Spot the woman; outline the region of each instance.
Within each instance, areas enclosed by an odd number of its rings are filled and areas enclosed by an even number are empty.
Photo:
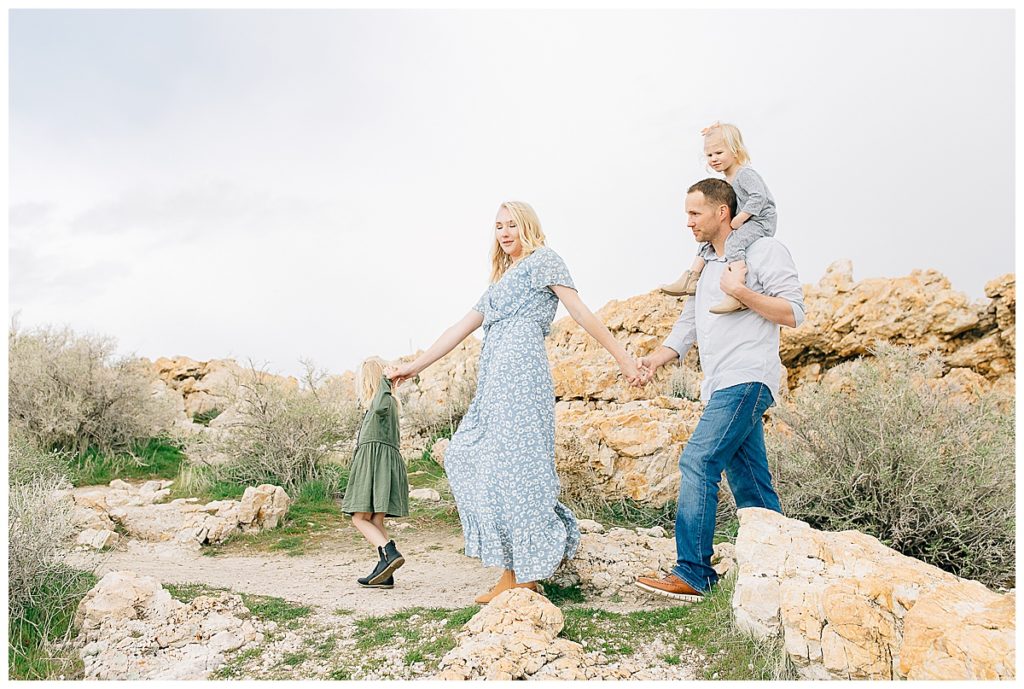
[[[475,598],[478,603],[486,603],[503,591],[520,585],[536,591],[536,580],[551,576],[563,558],[572,558],[580,541],[576,517],[558,501],[559,484],[554,465],[554,389],[544,343],[560,299],[573,319],[613,355],[629,383],[637,384],[641,377],[634,361],[580,299],[563,260],[547,246],[536,212],[524,202],[505,202],[496,216],[491,283],[474,308],[412,362],[385,372],[395,385],[422,372],[483,324],[485,334],[479,362],[477,391],[445,454],[445,469],[460,515],[467,555],[480,558],[485,566],[501,566],[505,570],[492,590]]]

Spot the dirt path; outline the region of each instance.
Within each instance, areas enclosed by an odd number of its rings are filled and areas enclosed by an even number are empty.
[[[369,546],[351,529],[340,529],[336,539],[324,541],[311,553],[295,556],[264,552],[221,552],[214,556],[204,555],[201,550],[172,543],[152,543],[130,540],[125,548],[101,554],[97,574],[101,576],[111,570],[128,570],[153,577],[165,584],[200,583],[246,593],[275,596],[297,603],[322,607],[326,610],[348,609],[357,616],[382,615],[413,607],[456,609],[472,605],[477,594],[490,588],[501,572],[495,568],[484,568],[479,560],[462,555],[461,531],[419,527],[406,529],[396,539],[407,562],[395,575],[396,583],[394,590],[365,589],[357,585],[356,579],[367,574],[375,563]],[[671,602],[652,598],[617,602],[597,598],[586,601],[588,605],[616,612],[669,607]]]

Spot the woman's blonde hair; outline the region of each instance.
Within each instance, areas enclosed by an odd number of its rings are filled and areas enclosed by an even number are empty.
[[[722,123],[716,122],[702,130],[701,133],[705,138],[712,135],[717,134],[721,136],[726,146],[734,156],[740,165],[744,165],[750,163],[750,155],[744,144],[741,133],[736,126],[728,123]]]
[[[527,202],[513,201],[506,201],[499,206],[507,209],[515,223],[519,233],[519,240],[522,247],[522,258],[526,258],[535,250],[545,245],[545,237],[538,216],[532,207]],[[497,282],[514,262],[509,255],[505,253],[496,237],[491,252],[492,264],[491,283]]]
[[[359,399],[359,404],[364,408],[368,407],[379,390],[380,382],[383,376],[386,363],[380,357],[372,356],[364,360],[360,365],[356,380],[356,389]],[[395,396],[396,407],[400,410],[401,405]]]

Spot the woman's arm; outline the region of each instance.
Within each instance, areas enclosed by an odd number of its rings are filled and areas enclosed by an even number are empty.
[[[474,309],[468,312],[462,319],[445,330],[431,346],[412,362],[398,367],[390,367],[385,373],[392,382],[392,385],[397,385],[407,379],[417,375],[439,359],[449,353],[472,333],[483,324],[484,315]]]
[[[550,287],[565,306],[570,315],[574,320],[613,356],[630,383],[635,383],[639,381],[640,375],[634,360],[614,337],[607,328],[590,310],[581,300],[575,289],[561,285],[551,285]]]

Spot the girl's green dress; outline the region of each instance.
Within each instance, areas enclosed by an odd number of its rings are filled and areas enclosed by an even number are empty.
[[[393,398],[390,381],[383,376],[378,391],[371,402],[362,422],[350,471],[348,483],[342,506],[343,511],[350,514],[355,512],[384,513],[390,517],[408,516],[408,497],[409,489],[405,463],[399,451],[399,422],[395,399]]]

